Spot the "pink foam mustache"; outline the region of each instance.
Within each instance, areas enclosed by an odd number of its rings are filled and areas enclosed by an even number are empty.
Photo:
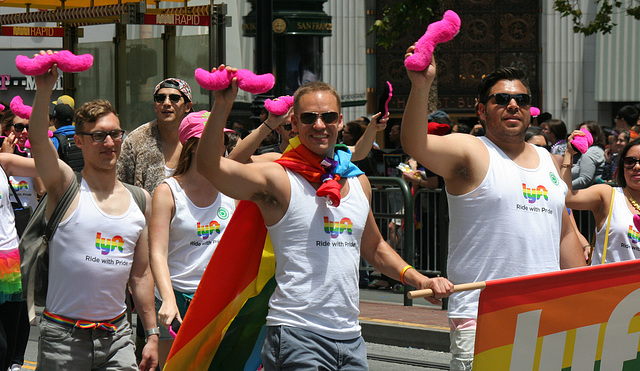
[[[30,119],[32,111],[32,107],[24,104],[23,99],[19,96],[15,96],[10,103],[10,108],[13,113],[17,116],[24,119]]]
[[[237,78],[239,88],[253,94],[259,94],[264,93],[272,89],[275,84],[275,77],[269,73],[261,75],[257,75],[250,71],[245,69],[241,69],[234,73],[225,69],[210,72],[198,67],[195,71],[195,76],[196,80],[200,86],[208,90],[221,90],[227,88],[230,84],[233,77]]]
[[[428,67],[431,61],[432,54],[437,44],[449,41],[459,32],[461,22],[459,17],[454,11],[448,10],[444,14],[442,20],[433,23],[429,25],[424,35],[417,41],[414,53],[405,59],[405,67],[410,70],[415,71],[423,71]]]
[[[31,58],[21,55],[16,56],[16,67],[22,74],[32,76],[40,75],[46,73],[56,62],[59,69],[65,72],[73,73],[87,71],[92,65],[94,57],[90,54],[76,55],[66,49],[53,54],[39,54]]]
[[[293,96],[283,96],[273,99],[275,100],[267,99],[264,104],[266,110],[275,115],[282,115],[288,112],[293,105]]]

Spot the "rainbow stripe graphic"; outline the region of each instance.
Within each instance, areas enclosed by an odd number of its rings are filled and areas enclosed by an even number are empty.
[[[534,188],[530,188],[524,183],[522,183],[523,193],[524,198],[530,203],[534,203],[541,198],[544,198],[548,202],[548,191],[544,186],[540,185]]]
[[[324,219],[324,231],[332,236],[330,238],[336,238],[346,230],[348,234],[352,234],[352,230],[353,224],[351,220],[346,217],[342,218],[339,222],[334,222],[329,220],[329,218],[325,216]]]
[[[209,225],[205,224],[204,225],[199,222],[197,224],[197,235],[203,239],[204,240],[208,239],[213,233],[221,234],[220,233],[220,225],[216,220],[212,221],[208,224]]]
[[[13,188],[17,191],[24,189],[24,190],[28,190],[29,188],[28,182],[24,180],[23,180],[19,182],[10,181]]]
[[[275,259],[271,242],[261,214],[254,202],[240,201],[215,251],[203,276],[169,354],[164,370],[257,370],[261,363],[260,356],[261,343],[264,338],[268,301],[275,288]],[[247,226],[251,226],[251,233],[247,233]]]
[[[487,288],[482,291],[480,298],[475,349],[474,370],[623,370],[640,370],[640,260],[622,262],[487,282]]]
[[[102,238],[101,232],[97,232],[95,245],[97,249],[101,251],[102,255],[108,255],[112,251],[117,249],[121,252],[123,252],[124,239],[121,236],[117,235],[110,239],[106,238]]]
[[[628,237],[632,240],[637,243],[639,240],[640,242],[640,233],[633,228],[633,225],[629,225],[628,233]]]

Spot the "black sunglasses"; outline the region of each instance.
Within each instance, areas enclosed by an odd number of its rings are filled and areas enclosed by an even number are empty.
[[[163,103],[165,102],[167,97],[169,97],[169,100],[173,103],[178,103],[182,97],[182,95],[178,94],[155,94],[154,97],[154,101],[157,103]]]
[[[636,165],[636,164],[640,163],[640,159],[638,159],[634,157],[628,156],[623,159],[623,164],[624,168],[629,169],[633,169]]]
[[[508,105],[513,98],[518,106],[529,106],[531,102],[531,96],[528,94],[522,94],[524,93],[516,94],[501,93],[497,93],[489,96],[489,98],[494,97],[496,105],[504,106]]]
[[[19,123],[17,124],[12,124],[16,132],[21,132],[26,129],[28,130],[29,126],[30,125],[26,124]]]
[[[314,112],[306,112],[299,115],[300,121],[304,124],[308,125],[312,125],[316,123],[319,115],[322,121],[327,125],[336,123],[339,118],[339,113],[330,111],[322,113]]]
[[[283,124],[281,125],[283,129],[288,131],[292,130],[292,124],[290,123],[286,123],[288,124]]]
[[[103,142],[105,141],[107,136],[110,136],[114,141],[119,140],[121,140],[123,135],[126,132],[123,130],[113,130],[108,132],[102,131],[97,131],[89,133],[85,132],[78,132],[77,134],[83,135],[87,135],[91,136],[91,137],[94,142]]]

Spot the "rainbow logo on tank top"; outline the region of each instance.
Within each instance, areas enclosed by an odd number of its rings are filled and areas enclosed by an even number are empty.
[[[331,238],[336,238],[346,230],[348,234],[352,234],[352,230],[353,224],[351,220],[346,217],[342,218],[339,222],[334,222],[329,220],[329,218],[325,216],[324,219],[324,231],[329,234],[330,234]]]
[[[640,241],[640,233],[634,229],[632,225],[629,225],[628,236],[632,241],[636,243]]]
[[[523,193],[524,198],[530,203],[535,203],[538,199],[543,198],[547,201],[549,200],[548,195],[548,191],[544,186],[540,185],[534,188],[530,188],[524,183],[522,183]]]
[[[101,232],[97,232],[96,239],[96,243],[95,245],[97,249],[101,251],[102,255],[107,255],[113,250],[117,249],[121,252],[123,252],[124,239],[121,236],[117,235],[110,239],[106,238],[102,238]]]
[[[219,223],[215,221],[211,221],[208,225],[206,224],[197,223],[197,235],[203,239],[204,240],[208,239],[211,235],[215,233],[220,234],[220,225]]]
[[[13,188],[17,191],[21,190],[22,189],[27,190],[29,189],[28,182],[24,180],[23,180],[19,182],[10,181]]]

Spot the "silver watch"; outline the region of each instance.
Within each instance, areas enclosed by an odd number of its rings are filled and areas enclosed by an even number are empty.
[[[153,328],[152,328],[145,330],[145,338],[147,338],[152,335],[160,335],[160,331],[159,327],[155,327]]]

